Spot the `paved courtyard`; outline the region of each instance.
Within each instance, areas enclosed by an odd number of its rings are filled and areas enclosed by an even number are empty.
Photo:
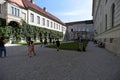
[[[40,47],[40,45],[35,46],[36,53],[37,55],[31,58],[27,56],[27,46],[20,46],[12,47],[14,46],[8,47],[7,48],[7,57],[5,58],[0,58],[0,80],[120,80],[120,55],[119,57],[114,55],[114,54],[102,48],[99,48],[95,46],[91,41],[88,45],[87,50],[86,52],[69,51],[65,50],[56,51],[56,49],[44,48],[46,47]]]

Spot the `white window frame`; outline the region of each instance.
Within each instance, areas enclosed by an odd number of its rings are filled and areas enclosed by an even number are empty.
[[[25,21],[26,19],[26,13],[22,12],[22,17]]]
[[[40,16],[37,16],[37,24],[40,24]]]
[[[30,13],[30,21],[33,22],[34,22],[34,14],[32,13]]]
[[[42,25],[45,26],[45,18],[42,18]]]
[[[47,27],[49,27],[49,20],[47,20]]]
[[[12,6],[11,9],[12,10],[11,14],[14,16],[20,17],[19,16],[20,12],[19,9]]]
[[[51,20],[51,29],[53,26],[53,22]]]

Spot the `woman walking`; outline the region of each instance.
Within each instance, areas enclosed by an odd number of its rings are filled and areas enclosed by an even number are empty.
[[[29,50],[29,55],[31,58],[33,54],[35,57],[36,54],[34,49],[34,45],[33,41],[30,41]]]

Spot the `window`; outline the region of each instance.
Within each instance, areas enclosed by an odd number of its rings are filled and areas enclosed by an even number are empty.
[[[14,16],[18,15],[17,14],[17,10],[18,9],[14,8],[14,12],[15,12]]]
[[[54,30],[55,28],[55,22],[54,24]]]
[[[104,42],[106,42],[106,38],[104,38]]]
[[[14,15],[14,7],[10,7],[12,8],[12,15]]]
[[[53,24],[51,21],[51,29],[53,25]]]
[[[65,30],[65,29],[62,25],[62,32],[66,31]]]
[[[114,27],[114,20],[115,8],[115,4],[112,4],[111,11],[111,26]]]
[[[22,17],[25,21],[26,19],[26,13],[22,12]]]
[[[73,32],[73,29],[71,29],[71,32]]]
[[[42,19],[43,25],[44,27],[45,25],[45,18]]]
[[[110,38],[110,43],[113,43],[113,38]]]
[[[0,14],[2,11],[2,5],[0,3]]]
[[[40,18],[41,17],[37,16],[37,24],[40,24]]]
[[[56,29],[58,29],[58,24],[56,24]]]
[[[34,22],[34,14],[31,13],[31,17],[29,18],[31,18],[31,22]]]
[[[106,5],[107,1],[107,0],[105,2]]]
[[[105,16],[105,30],[107,30],[107,13]]]
[[[47,20],[47,27],[49,27],[49,20]]]
[[[12,11],[12,15],[19,17],[19,9],[15,8],[16,7],[11,7]]]
[[[59,31],[60,29],[60,24],[59,26]]]
[[[19,16],[19,9],[16,9],[16,16]]]
[[[90,29],[88,28],[85,29],[87,30],[85,31],[90,32]]]

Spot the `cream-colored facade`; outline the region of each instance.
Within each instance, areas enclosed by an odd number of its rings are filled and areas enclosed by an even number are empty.
[[[93,24],[93,20],[85,20],[87,21],[82,21],[70,22],[66,23],[67,28],[66,33],[66,37],[65,35],[66,40],[74,40],[83,39],[87,39],[92,40],[94,37],[94,31],[93,33],[94,29]]]
[[[44,28],[57,31],[64,33],[62,34],[65,35],[66,29],[66,27],[63,22],[59,20],[59,19],[52,15],[51,14],[45,10],[40,10],[43,11],[43,12],[39,12],[40,7],[39,9],[38,8],[36,10],[36,7],[36,6],[33,2],[32,4],[34,8],[34,5],[35,5],[35,9],[33,8],[32,9],[30,8],[26,8],[23,2],[25,1],[23,0],[18,0],[18,2],[14,0],[9,0],[7,1],[3,0],[2,4],[1,2],[0,5],[0,18],[6,19],[6,23],[7,25],[10,21],[14,21],[17,22],[21,24],[21,19],[25,20],[28,24],[33,25]],[[51,16],[46,15],[46,14],[50,14],[50,15]],[[30,2],[29,4],[31,4]],[[46,13],[44,14],[42,13]],[[43,20],[44,18],[44,22]]]
[[[93,17],[94,27],[95,27],[94,31],[95,35],[95,39],[101,42],[105,43],[105,48],[117,54],[118,55],[120,55],[120,0],[93,0],[93,14],[92,12]]]

